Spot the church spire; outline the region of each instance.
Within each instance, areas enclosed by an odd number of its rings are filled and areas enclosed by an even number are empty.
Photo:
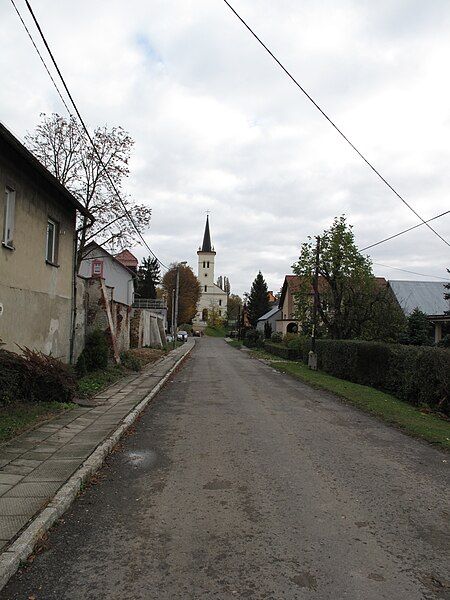
[[[205,230],[204,234],[202,247],[201,250],[203,252],[211,252],[213,251],[211,243],[211,239],[209,225],[209,215],[207,215]]]

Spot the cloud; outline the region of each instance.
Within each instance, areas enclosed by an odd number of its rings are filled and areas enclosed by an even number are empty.
[[[79,0],[76,11],[68,4],[42,0],[35,10],[84,117],[89,124],[123,125],[136,140],[129,179],[124,188],[139,202],[149,203],[153,210],[152,224],[145,238],[164,263],[185,259],[196,268],[196,249],[201,242],[206,210],[211,210],[212,233],[217,251],[217,274],[228,274],[234,291],[246,291],[260,268],[272,289],[277,290],[299,252],[300,242],[328,226],[336,215],[346,213],[361,247],[415,224],[418,220],[373,174],[285,76],[222,2],[202,0],[136,0],[132,3]],[[357,0],[284,2],[235,0],[235,6],[336,122],[426,219],[449,208],[450,83],[445,75],[450,48],[449,30],[450,6],[446,0],[424,3],[419,0],[361,2]],[[2,94],[0,101],[2,121],[21,137],[37,123],[40,112],[63,111],[62,105],[9,3],[0,5]],[[400,238],[370,251],[375,262],[442,276],[450,262],[448,248],[423,226]],[[398,279],[415,277],[375,265],[376,274]],[[444,217],[433,224],[445,238],[450,239],[450,217]],[[33,31],[23,0],[17,2]],[[145,249],[134,249],[141,258]]]

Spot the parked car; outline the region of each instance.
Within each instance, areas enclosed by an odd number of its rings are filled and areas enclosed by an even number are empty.
[[[184,342],[187,341],[188,337],[188,333],[185,331],[182,330],[177,333],[177,340]]]
[[[194,330],[193,332],[193,336],[196,337],[200,337],[202,336],[202,332],[199,330]]]

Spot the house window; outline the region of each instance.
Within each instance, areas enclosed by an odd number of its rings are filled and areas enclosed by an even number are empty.
[[[3,240],[3,244],[8,247],[12,249],[13,247],[14,224],[15,204],[15,190],[9,187],[5,187],[5,207]]]
[[[103,277],[103,260],[93,260],[91,264],[91,277]]]
[[[202,321],[204,321],[206,322],[208,318],[208,309],[206,308],[204,308],[202,312]]]
[[[204,291],[207,292],[207,285],[204,286]]]
[[[57,222],[49,218],[47,223],[46,246],[46,262],[55,265],[57,264],[58,256],[58,244],[59,226]]]

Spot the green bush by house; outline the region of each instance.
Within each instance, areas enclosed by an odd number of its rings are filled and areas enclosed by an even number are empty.
[[[108,345],[105,333],[99,330],[96,330],[86,335],[85,346],[77,361],[76,369],[79,376],[83,376],[90,372],[100,369],[105,369],[108,365],[108,358],[109,352]]]

